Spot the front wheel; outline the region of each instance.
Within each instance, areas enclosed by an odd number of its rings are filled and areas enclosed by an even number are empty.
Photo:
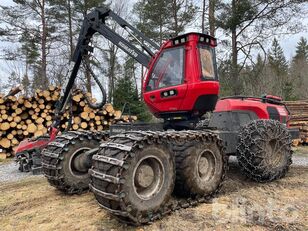
[[[81,193],[88,189],[89,182],[89,178],[88,170],[91,164],[86,155],[87,152],[98,147],[101,140],[105,140],[106,138],[94,133],[92,134],[88,132],[68,132],[59,136],[44,149],[42,153],[42,161],[43,171],[49,182],[52,186],[68,194]]]
[[[104,208],[109,211],[122,221],[139,225],[148,223],[154,219],[153,215],[159,213],[160,209],[169,201],[174,186],[175,176],[175,165],[173,156],[170,154],[168,149],[160,140],[159,142],[149,133],[149,137],[137,133],[127,135],[120,138],[113,136],[110,140],[97,154],[93,156],[93,162],[92,167],[89,171],[91,176],[91,182],[90,187],[100,205]]]
[[[255,120],[242,127],[239,133],[239,140],[237,148],[237,156],[242,172],[250,178],[258,182],[269,182],[281,178],[285,176],[292,162],[291,138],[286,127],[278,121],[270,120]]]

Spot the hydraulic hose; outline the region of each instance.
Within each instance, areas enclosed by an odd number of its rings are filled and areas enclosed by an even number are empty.
[[[93,109],[99,109],[103,107],[106,103],[106,98],[107,98],[105,89],[104,88],[95,74],[91,68],[88,62],[84,61],[83,62],[86,68],[90,73],[99,87],[100,90],[102,95],[102,101],[98,103],[92,103],[90,98],[87,94],[83,92],[85,98],[89,106]]]

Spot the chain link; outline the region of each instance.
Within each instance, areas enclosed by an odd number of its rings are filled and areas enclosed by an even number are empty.
[[[224,153],[224,148],[222,142],[215,133],[207,131],[177,131],[155,132],[134,131],[130,132],[127,132],[118,136],[114,136],[100,148],[97,156],[103,156],[109,153],[114,153],[117,151],[123,154],[119,154],[115,156],[122,158],[117,161],[125,162],[128,167],[135,150],[144,146],[144,144],[163,144],[168,147],[185,142],[194,142],[196,139],[208,141],[216,141],[223,155],[223,162],[224,170],[220,185],[209,195],[200,195],[193,197],[177,199],[173,198],[171,199],[157,211],[147,211],[146,215],[131,213],[131,205],[121,198],[115,211],[111,197],[120,198],[116,196],[123,194],[124,198],[126,193],[123,187],[123,182],[112,182],[114,186],[104,188],[104,190],[109,192],[108,198],[101,192],[102,187],[96,185],[93,181],[101,180],[102,182],[106,182],[109,177],[107,172],[108,168],[101,168],[100,171],[107,170],[103,173],[105,178],[103,178],[97,174],[91,174],[92,182],[89,184],[93,192],[105,200],[109,200],[112,202],[103,204],[99,202],[102,207],[112,214],[118,217],[123,222],[136,225],[149,223],[161,218],[177,210],[195,206],[201,203],[207,202],[217,194],[222,185],[227,169],[227,157]],[[131,150],[125,150],[114,145],[120,138],[126,146],[130,144]],[[120,178],[125,179],[125,168],[117,166],[118,170],[117,177]],[[110,161],[109,165],[114,167],[114,161]],[[104,161],[109,161],[106,157]],[[113,188],[113,192],[109,191]],[[100,193],[96,193],[98,189]],[[112,196],[109,195],[111,192]],[[176,152],[171,154],[176,154]]]

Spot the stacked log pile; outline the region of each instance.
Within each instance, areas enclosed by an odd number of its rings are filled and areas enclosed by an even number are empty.
[[[296,146],[300,144],[308,144],[308,101],[286,101],[285,103],[291,114],[291,117],[289,123],[290,127],[297,128],[299,128],[300,132],[300,138],[293,141],[294,146]]]
[[[52,86],[50,86],[48,90],[36,90],[34,97],[14,96],[19,90],[14,90],[6,96],[0,95],[0,158],[5,158],[12,155],[12,154],[19,143],[26,138],[37,137],[47,133],[47,128],[51,125],[53,121],[55,105],[60,96],[60,88]],[[72,104],[68,105],[66,111],[63,115],[61,121],[60,130],[63,131],[69,127],[69,119],[72,115],[72,122],[69,130],[84,130],[99,131],[107,129],[111,124],[123,121],[128,121],[128,116],[122,116],[121,111],[115,110],[111,104],[107,104],[100,110],[90,108],[86,101],[84,94],[78,89],[73,91],[72,98]],[[89,95],[89,96],[93,102],[97,101]],[[134,115],[130,120],[135,120],[137,119]]]

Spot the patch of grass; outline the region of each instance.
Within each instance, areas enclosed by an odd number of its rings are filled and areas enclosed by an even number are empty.
[[[4,159],[0,159],[0,164],[4,164],[7,163],[15,161],[11,158],[8,158]]]
[[[303,145],[301,146],[294,147],[292,148],[293,150],[295,155],[303,156],[307,156],[308,158],[308,146],[304,145],[306,146]]]

